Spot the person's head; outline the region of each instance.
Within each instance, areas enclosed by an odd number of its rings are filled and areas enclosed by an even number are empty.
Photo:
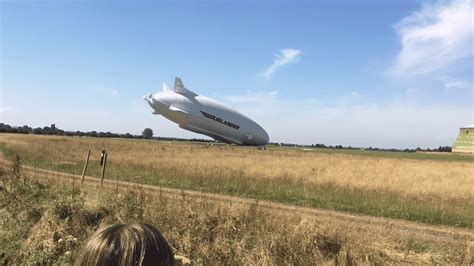
[[[152,226],[147,224],[113,224],[97,231],[88,241],[77,258],[75,264],[78,265],[128,265],[174,265],[174,258],[172,250],[164,238],[158,230]]]

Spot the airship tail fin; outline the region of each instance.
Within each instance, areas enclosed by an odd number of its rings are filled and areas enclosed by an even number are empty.
[[[174,92],[180,94],[184,96],[193,98],[194,97],[198,96],[197,94],[185,88],[180,78],[178,77],[175,78],[174,88]]]
[[[163,81],[162,87],[164,92],[168,91],[172,91],[171,90],[168,85],[164,82]]]

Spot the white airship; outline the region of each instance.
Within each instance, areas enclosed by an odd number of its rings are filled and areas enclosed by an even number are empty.
[[[196,133],[205,135],[220,141],[227,143],[234,143],[240,145],[250,145],[263,146],[269,143],[269,137],[266,131],[258,124],[251,119],[231,108],[217,101],[207,97],[199,95],[184,87],[180,78],[176,77],[173,90],[170,89],[166,83],[163,83],[163,91],[153,94],[149,94],[143,97],[154,110],[153,114],[159,114],[176,123],[182,128]]]

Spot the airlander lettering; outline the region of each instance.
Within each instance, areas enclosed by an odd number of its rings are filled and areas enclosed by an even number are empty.
[[[231,122],[225,120],[219,117],[208,113],[203,111],[200,111],[204,117],[208,118],[209,119],[214,120],[218,122],[233,128],[237,130],[239,130],[240,126]]]
[[[154,110],[153,114],[159,114],[173,122],[177,123],[181,128],[200,134],[206,135],[220,141],[242,145],[266,145],[269,141],[269,137],[266,131],[258,124],[247,117],[217,101],[204,96],[199,95],[184,87],[180,78],[176,76],[173,91],[163,82],[163,91],[153,94],[149,94],[143,97]],[[208,119],[218,122],[219,123],[209,123]],[[229,131],[226,127],[235,129]],[[204,109],[208,112],[200,111]],[[220,124],[227,126],[221,126]]]

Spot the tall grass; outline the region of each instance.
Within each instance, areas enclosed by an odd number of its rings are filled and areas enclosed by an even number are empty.
[[[474,163],[461,161],[415,160],[411,159],[379,157],[372,155],[310,152],[292,149],[261,151],[251,148],[218,145],[214,146],[140,140],[130,140],[45,136],[0,135],[0,148],[8,157],[19,153],[27,164],[49,169],[78,174],[81,170],[87,149],[92,151],[88,174],[97,176],[100,172],[98,162],[99,151],[105,147],[108,151],[107,176],[133,181],[140,177],[149,184],[229,194],[308,206],[360,213],[371,215],[472,228],[474,224]]]
[[[116,192],[113,188],[102,188],[84,187],[80,190],[74,189],[69,181],[58,183],[55,179],[39,181],[28,177],[15,178],[10,173],[1,173],[3,190],[0,194],[1,217],[0,251],[6,251],[11,263],[23,265],[69,264],[73,262],[81,247],[94,231],[108,224],[142,222],[153,224],[162,232],[172,247],[175,253],[190,258],[194,264],[255,265],[295,264],[299,265],[334,264],[437,263],[468,263],[473,261],[463,238],[429,241],[430,237],[399,231],[395,228],[379,229],[366,224],[358,225],[336,220],[323,222],[310,215],[263,210],[256,204],[228,204],[192,199],[184,197],[168,198],[158,194],[145,194],[139,189],[130,188]],[[41,216],[29,217],[30,207],[41,210]],[[19,201],[29,202],[29,205],[18,204]]]

